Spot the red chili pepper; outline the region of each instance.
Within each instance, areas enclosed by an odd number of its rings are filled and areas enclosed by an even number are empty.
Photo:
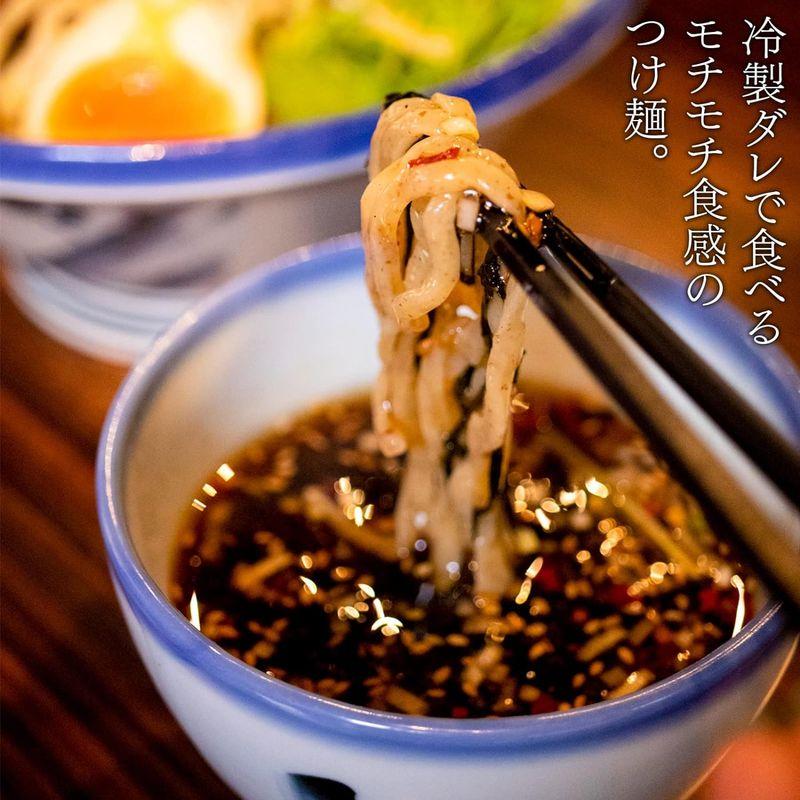
[[[460,718],[462,719],[467,717],[469,713],[468,708],[461,706],[454,706],[452,712],[453,718]]]
[[[727,590],[724,592],[720,592],[719,603],[717,613],[720,619],[730,625],[733,625],[736,616],[739,600],[737,591]]]
[[[632,599],[628,592],[628,584],[621,584],[611,583],[603,586],[597,592],[599,598],[604,602],[612,605],[621,608],[630,603]]]
[[[720,604],[720,594],[716,587],[712,586],[708,586],[701,590],[698,595],[701,614],[714,613],[718,611]]]
[[[548,694],[543,692],[530,706],[530,713],[532,714],[549,713],[558,710],[558,702],[553,697]]]
[[[563,581],[558,569],[554,564],[546,561],[540,569],[534,580],[535,590],[552,593],[559,592],[563,589]]]
[[[413,159],[408,162],[409,167],[413,167],[433,163],[440,161],[454,159],[458,157],[460,153],[460,149],[458,146],[454,146],[439,153],[423,156]]]

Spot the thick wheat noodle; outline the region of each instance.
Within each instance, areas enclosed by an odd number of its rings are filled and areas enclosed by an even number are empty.
[[[427,258],[421,259],[427,268],[425,278],[421,285],[414,286],[415,281],[407,278],[406,285],[414,287],[393,298],[392,307],[400,324],[409,323],[425,316],[430,310],[439,306],[444,302],[458,283],[460,266],[460,252],[457,237],[437,237],[436,233],[445,224],[454,224],[456,212],[456,198],[452,193],[430,199],[422,216],[422,230],[424,237],[424,247],[427,252]]]
[[[448,108],[437,106],[431,108],[431,102],[423,98],[412,97],[397,101],[389,106],[380,117],[371,146],[369,165],[371,179],[391,163],[404,155],[415,142],[421,138],[444,134],[454,135],[459,134],[477,141],[478,135],[475,116],[467,102],[459,98],[452,98],[453,102]]]
[[[397,381],[380,380],[378,385],[388,388],[399,383],[402,375],[409,376],[408,351],[404,347],[401,358],[406,363],[397,363],[397,340],[404,322],[410,330],[420,330],[415,321],[435,307],[427,295],[427,304],[418,302],[413,308],[414,320],[405,315],[400,319],[395,312],[395,300],[401,308],[407,297],[398,231],[408,205],[417,198],[461,193],[466,189],[476,189],[520,219],[524,210],[518,183],[505,162],[492,154],[477,154],[475,144],[460,137],[437,136],[414,145],[401,162],[395,162],[373,179],[364,195],[364,208],[376,208],[375,213],[365,217],[363,228],[367,253],[367,273],[371,294],[382,318],[382,339],[380,348],[384,369],[392,369]],[[398,443],[412,426],[413,407],[394,407],[390,393],[374,405],[377,411],[376,430],[380,438]],[[409,162],[446,150],[457,145],[461,153],[458,172],[453,170],[451,161],[441,161],[409,167]],[[447,271],[447,262],[437,263],[431,260],[427,278],[435,288],[437,282],[446,283],[454,265]],[[453,217],[441,220],[439,230],[452,229],[453,254],[458,252]],[[418,290],[411,288],[412,298]],[[385,410],[392,407],[391,417]]]
[[[493,461],[499,457],[502,474],[510,440],[510,409],[523,348],[525,295],[519,284],[506,280],[505,296],[486,297],[480,281],[462,282],[462,250],[457,221],[478,213],[475,202],[458,212],[469,191],[487,198],[523,222],[527,214],[526,202],[541,201],[539,194],[523,192],[511,167],[499,155],[479,147],[474,113],[465,101],[436,93],[431,99],[412,97],[395,101],[382,114],[371,143],[370,182],[362,199],[362,233],[365,244],[367,284],[381,324],[379,350],[382,366],[373,394],[373,426],[386,455],[407,455],[395,513],[398,548],[410,548],[421,534],[429,538],[440,586],[456,577],[470,551],[477,562],[476,590],[501,593],[508,585],[507,516],[496,485],[491,485]],[[448,462],[448,442],[459,451]],[[477,247],[470,267],[477,269]]]
[[[469,418],[467,433],[468,450],[487,453],[502,446],[508,427],[509,410],[514,381],[514,374],[519,364],[524,338],[524,328],[520,321],[523,317],[526,301],[525,292],[517,282],[509,282],[508,291],[498,329],[494,335],[492,348],[489,354],[486,370],[486,392],[483,407]]]
[[[515,177],[487,159],[475,155],[477,145],[461,137],[435,136],[414,145],[403,158],[390,165],[371,181],[365,192],[361,207],[369,211],[362,219],[367,257],[368,282],[381,314],[391,314],[393,298],[404,290],[402,256],[397,234],[401,217],[412,200],[422,197],[432,197],[474,189],[521,220],[524,210],[520,189]],[[457,158],[410,166],[414,161],[456,147],[462,154]],[[454,161],[459,161],[458,170],[454,169]]]

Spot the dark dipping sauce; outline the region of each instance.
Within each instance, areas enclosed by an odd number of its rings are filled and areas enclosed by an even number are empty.
[[[659,466],[635,431],[609,412],[590,412],[572,400],[535,398],[515,405],[513,453],[506,480],[508,513],[511,520],[515,582],[504,597],[475,597],[470,578],[476,564],[450,565],[452,582],[443,592],[434,586],[424,519],[420,519],[419,539],[394,562],[376,554],[394,554],[393,510],[403,461],[381,456],[372,433],[366,396],[330,402],[268,433],[219,468],[198,493],[179,536],[170,592],[175,605],[221,647],[260,671],[321,695],[374,709],[455,718],[536,714],[579,707],[627,694],[687,667],[726,640],[751,616],[754,582],[712,535],[694,501]]]

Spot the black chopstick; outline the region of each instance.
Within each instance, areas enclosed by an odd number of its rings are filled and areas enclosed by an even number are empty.
[[[729,537],[745,551],[752,566],[764,583],[782,600],[795,622],[800,621],[800,555],[786,535],[790,527],[798,527],[796,506],[788,503],[777,488],[761,503],[753,501],[741,487],[741,452],[709,442],[686,406],[691,406],[692,394],[671,396],[664,383],[665,372],[624,328],[625,320],[612,317],[570,265],[565,265],[545,246],[537,249],[507,213],[485,200],[479,214],[478,231],[520,284],[649,439],[717,525],[718,534]],[[770,482],[756,473],[752,477],[765,496],[770,493]],[[601,277],[610,284],[616,275],[606,264]],[[689,348],[679,339],[678,346],[684,350]],[[729,462],[739,463],[739,473]],[[720,455],[719,446],[730,450]]]
[[[761,413],[695,351],[658,315],[588,246],[554,215],[544,215],[543,220],[543,237],[540,252],[546,261],[555,258],[586,286],[608,312],[637,342],[692,398],[772,481],[796,504],[800,498],[800,455]]]

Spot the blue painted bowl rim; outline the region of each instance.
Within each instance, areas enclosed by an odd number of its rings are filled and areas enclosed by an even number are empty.
[[[96,480],[98,512],[111,572],[133,614],[167,651],[211,684],[255,712],[277,722],[299,728],[304,734],[350,739],[363,746],[449,756],[514,756],[595,745],[657,725],[668,717],[685,714],[747,676],[783,638],[784,622],[777,602],[767,606],[739,634],[694,665],[633,695],[570,711],[534,716],[479,720],[459,720],[409,716],[371,710],[324,698],[263,674],[230,655],[200,633],[170,603],[145,570],[130,541],[124,516],[122,478],[128,442],[163,378],[185,354],[219,326],[257,304],[272,302],[295,290],[363,269],[363,253],[356,233],[294,251],[233,280],[184,315],[156,342],[150,352],[135,366],[119,390],[106,417],[98,449]],[[793,403],[798,388],[762,364],[763,379],[779,389],[796,433],[800,430],[800,411]],[[716,315],[726,324],[742,323],[739,315],[728,307]],[[630,270],[652,274],[652,269],[628,264]],[[675,277],[660,275],[664,281],[675,283]]]
[[[362,169],[377,113],[375,108],[310,123],[270,128],[251,138],[185,141],[176,143],[143,142],[132,145],[36,145],[0,138],[0,190],[9,197],[27,183],[123,187],[128,186],[204,182],[260,176],[266,186],[305,181],[313,182]],[[504,58],[492,60],[441,87],[442,91],[467,97],[479,114],[490,116],[524,97],[529,100],[546,94],[556,80],[576,70],[600,52],[622,32],[621,22],[629,17],[642,0],[589,0],[588,4],[533,37],[525,46]]]

